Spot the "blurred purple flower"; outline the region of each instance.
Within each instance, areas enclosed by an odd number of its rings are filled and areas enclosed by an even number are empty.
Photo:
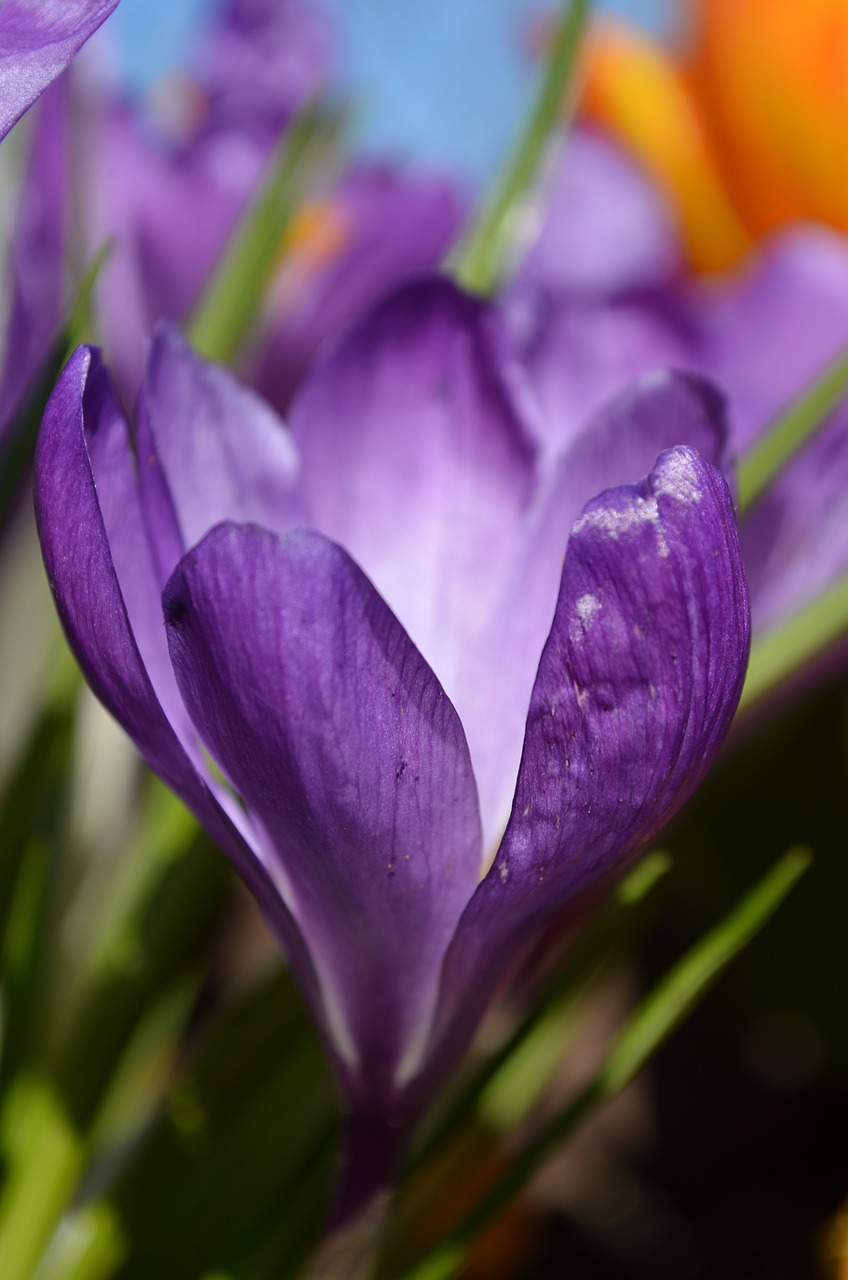
[[[5,0],[0,11],[0,140],[4,137],[16,122],[53,80],[58,77],[85,42],[117,6],[117,0],[21,0]]]
[[[696,787],[726,734],[742,687],[749,642],[747,595],[728,485],[722,399],[699,379],[670,375],[650,380],[612,405],[554,460],[539,449],[530,400],[494,310],[434,278],[394,293],[314,364],[291,409],[291,431],[223,369],[200,362],[171,328],[159,329],[143,384],[134,443],[97,353],[81,348],[67,366],[45,415],[37,456],[37,516],[48,575],[68,637],[93,689],[130,734],[151,766],[185,801],[232,860],[278,933],[327,1044],[349,1112],[353,1154],[345,1208],[390,1174],[405,1127],[460,1057],[496,984],[553,915],[624,869]],[[699,447],[668,449],[683,437]],[[204,746],[228,782],[208,766]]]
[[[68,86],[62,80],[47,91],[35,110],[28,154],[17,198],[6,266],[8,298],[4,351],[0,355],[0,444],[4,441],[49,353],[51,343],[58,332],[66,302],[64,284],[67,226],[62,211],[68,198],[68,175],[66,94]]]
[[[539,398],[545,446],[556,453],[598,407],[640,375],[664,367],[698,370],[716,381],[729,397],[733,455],[740,455],[757,440],[769,423],[848,343],[848,243],[823,228],[801,227],[774,240],[740,272],[707,280],[685,277],[669,217],[655,189],[626,156],[600,135],[578,132],[564,149],[541,211],[539,234],[503,301],[508,321]],[[741,520],[740,536],[749,580],[754,627],[764,631],[782,622],[848,571],[848,404],[836,412]]]
[[[206,35],[185,78],[163,87],[156,118],[146,118],[137,107],[100,95],[89,104],[87,164],[84,179],[90,212],[87,250],[91,255],[108,239],[113,247],[98,287],[98,316],[113,373],[126,400],[131,401],[139,384],[150,335],[159,318],[185,321],[198,301],[239,220],[255,195],[289,121],[330,79],[334,63],[333,36],[326,18],[302,0],[232,0]],[[328,333],[376,299],[385,288],[438,263],[458,230],[463,213],[457,194],[444,179],[358,166],[316,204],[301,211],[280,246],[281,264],[259,342],[257,379],[280,406],[286,403],[307,356]]]
[[[45,96],[33,125],[29,150],[15,202],[6,270],[8,307],[5,318],[5,350],[0,356],[0,443],[3,442],[58,329],[64,304],[63,281],[68,197],[65,85],[59,82]],[[115,8],[118,0],[70,0],[62,4],[30,0],[12,0],[0,7],[0,139],[65,69],[77,51]]]

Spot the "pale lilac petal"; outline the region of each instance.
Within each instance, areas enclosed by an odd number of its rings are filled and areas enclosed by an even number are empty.
[[[164,318],[182,322],[199,299],[238,220],[239,214],[261,171],[261,161],[253,161],[247,174],[215,163],[211,144],[183,149],[154,134],[123,106],[105,105],[94,115],[89,130],[84,174],[89,212],[85,228],[88,252],[93,255],[106,240],[112,248],[98,280],[97,303],[101,330],[106,337],[108,363],[128,403],[135,400],[143,372],[150,335],[157,321]]]
[[[4,136],[26,110],[58,75],[66,68],[77,51],[116,7],[118,0],[6,0],[0,8],[0,139]]]
[[[848,572],[848,408],[842,407],[769,486],[741,523],[740,535],[750,587],[753,621],[758,631],[765,631],[782,623]]]
[[[254,522],[279,533],[306,520],[298,483],[298,465],[295,447],[283,422],[252,392],[240,384],[226,368],[202,360],[171,325],[161,325],[154,339],[141,392],[138,420],[138,453],[141,485],[150,536],[162,586],[185,551],[216,524],[226,519]]]
[[[292,408],[290,423],[301,454],[304,491],[316,526],[346,547],[366,571],[436,673],[463,717],[462,692],[455,677],[463,655],[487,630],[535,484],[534,450],[517,388],[517,374],[502,343],[496,316],[483,304],[462,294],[449,282],[433,278],[408,286],[392,295],[318,362]]]
[[[442,179],[403,171],[383,165],[359,166],[343,176],[338,188],[316,216],[329,222],[328,235],[335,245],[296,248],[282,266],[272,290],[267,321],[271,336],[251,380],[279,410],[284,412],[311,356],[325,339],[340,331],[396,285],[434,268],[442,261],[462,226],[464,207],[453,185]]]
[[[590,502],[574,526],[568,546],[556,614],[533,692],[512,816],[495,863],[469,905],[446,963],[436,1057],[452,1056],[467,1037],[492,986],[538,930],[555,912],[605,878],[619,873],[681,805],[701,779],[727,732],[742,689],[750,638],[747,592],[729,490],[720,473],[686,447],[663,453],[649,479],[636,487],[613,489]]]
[[[372,1104],[386,1108],[416,1059],[431,1019],[442,957],[480,873],[480,829],[473,775],[461,724],[433,674],[370,583],[344,552],[316,533],[301,531],[278,537],[254,526],[226,524],[218,527],[184,558],[167,587],[164,602],[171,652],[183,697],[208,747],[267,832],[277,853],[272,870],[297,919],[318,969],[328,1020],[354,1092],[373,1094]]]
[[[653,288],[681,273],[681,253],[672,215],[660,192],[638,165],[609,139],[588,129],[573,129],[556,160],[554,171],[542,195],[542,210],[536,214],[542,224],[517,274],[516,283],[520,288],[553,296],[598,295],[607,297],[645,287]]]
[[[592,417],[541,487],[521,539],[517,544],[501,603],[482,648],[467,654],[467,667],[461,681],[468,692],[462,707],[463,724],[471,744],[479,744],[474,760],[488,848],[503,830],[512,801],[526,716],[540,655],[553,620],[560,584],[562,559],[572,525],[590,497],[650,471],[660,453],[678,444],[687,444],[731,479],[730,433],[725,402],[715,387],[697,376],[670,372],[647,375]],[[493,715],[492,690],[497,689],[497,709]]]
[[[21,409],[31,386],[46,360],[60,324],[64,302],[63,275],[69,214],[67,113],[66,84],[61,80],[46,93],[36,113],[10,247],[7,287],[10,295],[0,390],[0,440],[9,428],[16,413]]]
[[[197,60],[197,79],[204,93],[205,105],[204,129],[256,135],[276,140],[291,116],[326,84],[334,71],[336,41],[327,16],[308,0],[228,0],[202,43]]]
[[[773,241],[754,264],[745,268],[739,276],[704,289],[692,308],[700,327],[691,362],[716,378],[727,390],[732,403],[739,452],[750,446],[767,424],[848,344],[848,248],[844,239],[822,228],[800,228]]]
[[[314,975],[299,933],[253,847],[189,756],[193,743],[179,738],[151,681],[150,663],[162,678],[149,633],[143,660],[134,626],[147,632],[149,598],[157,599],[129,459],[125,426],[103,370],[94,352],[81,347],[70,360],[48,404],[37,447],[35,484],[36,518],[49,581],[68,640],[93,691],[129,734],[151,768],[181,797],[232,861],[286,947],[307,994],[314,999]],[[164,635],[160,609],[158,631]]]
[[[506,315],[511,334],[523,357],[540,402],[539,421],[543,429],[542,446],[553,455],[568,447],[602,405],[646,372],[669,367],[695,367],[690,338],[682,313],[668,294],[604,301],[565,299],[545,301],[516,290],[506,302]]]

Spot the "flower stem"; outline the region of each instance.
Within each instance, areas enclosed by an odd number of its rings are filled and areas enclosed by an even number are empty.
[[[493,292],[499,283],[514,223],[515,212],[537,174],[548,139],[556,126],[564,124],[564,103],[573,79],[581,38],[592,0],[570,0],[564,7],[555,34],[545,75],[533,110],[493,197],[460,249],[457,277],[460,283],[470,290],[485,294]]]
[[[697,1005],[724,970],[769,919],[810,864],[810,853],[797,847],[788,851],[734,909],[678,962],[641,1003],[616,1036],[600,1069],[565,1107],[558,1111],[507,1165],[499,1179],[436,1252],[405,1275],[405,1280],[444,1280],[455,1273],[465,1259],[467,1246],[524,1187],[542,1164],[596,1107],[615,1096],[632,1080],[674,1030]]]

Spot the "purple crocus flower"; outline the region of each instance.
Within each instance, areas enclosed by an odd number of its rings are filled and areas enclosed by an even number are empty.
[[[706,374],[725,390],[730,405],[735,455],[754,445],[770,422],[848,343],[848,242],[824,228],[799,227],[776,238],[740,271],[703,281],[684,277],[667,214],[641,174],[605,138],[579,133],[562,155],[538,240],[503,299],[506,317],[540,401],[543,447],[558,453],[591,413],[639,375],[664,367],[687,368]],[[848,408],[839,409],[747,513],[740,527],[755,629],[764,632],[782,622],[848,571]],[[628,238],[615,233],[615,215],[597,216],[597,202],[603,187],[609,208],[623,213],[639,233]]]
[[[170,327],[157,332],[140,396],[133,461],[129,430],[96,351],[82,347],[68,364],[46,412],[37,454],[36,507],[45,563],[67,635],[93,689],[130,734],[153,769],[177,791],[229,856],[280,938],[330,1052],[349,1117],[351,1156],[343,1212],[390,1175],[405,1130],[465,1049],[492,991],[546,922],[625,869],[691,793],[726,735],[742,686],[749,644],[747,595],[729,489],[723,404],[706,382],[670,375],[645,382],[608,408],[553,462],[537,447],[532,405],[494,311],[440,279],[425,279],[392,295],[318,359],[291,409],[290,430],[224,370],[199,361]],[[669,448],[684,435],[699,447]]]
[[[16,122],[47,87],[69,64],[74,55],[117,6],[118,0],[7,0],[0,9],[0,140],[4,137]]]

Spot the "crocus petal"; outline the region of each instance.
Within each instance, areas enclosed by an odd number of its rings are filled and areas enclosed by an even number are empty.
[[[316,533],[299,531],[278,537],[254,526],[222,524],[180,563],[164,594],[170,649],[184,699],[204,740],[271,838],[276,853],[270,868],[296,916],[318,968],[328,1018],[353,1091],[359,1086],[388,1101],[416,1054],[430,1022],[443,954],[480,872],[480,834],[475,787],[462,726],[434,676],[367,579],[342,550]]]
[[[777,477],[745,517],[740,532],[751,594],[752,617],[759,632],[780,624],[848,572],[848,409],[844,405]]]
[[[605,877],[619,872],[682,804],[703,775],[728,730],[741,691],[749,648],[749,609],[731,497],[722,475],[687,447],[663,453],[650,477],[640,485],[612,490],[590,502],[571,532],[553,628],[543,653],[532,697],[512,816],[495,863],[469,905],[446,963],[441,1010],[442,1054],[467,1037],[484,998],[524,943],[559,909]]]
[[[95,352],[80,347],[66,367],[47,406],[36,452],[35,498],[38,528],[49,581],[68,640],[95,694],[129,734],[152,769],[176,791],[232,861],[288,951],[307,995],[314,999],[315,979],[300,934],[258,857],[186,752],[192,744],[180,741],[154,689],[145,660],[156,660],[151,647],[143,660],[132,625],[146,626],[145,577],[152,584],[152,568],[144,544],[140,511],[133,485],[125,426]],[[119,535],[117,547],[125,585],[135,582],[132,624],[109,536]]]
[[[196,75],[205,103],[205,129],[276,140],[292,115],[330,80],[336,59],[335,33],[325,11],[299,0],[227,0],[206,33],[196,59]]]
[[[67,67],[74,55],[117,5],[118,0],[64,0],[60,3],[46,3],[42,0],[6,0],[0,11],[0,138],[4,137],[19,118],[53,80]]]
[[[279,533],[305,520],[298,486],[298,465],[294,445],[282,421],[253,393],[242,385],[223,367],[206,362],[193,352],[173,326],[161,325],[154,339],[140,398],[138,422],[139,471],[150,536],[163,586],[184,552],[216,524],[226,519],[254,522]]]
[[[500,566],[507,567],[534,487],[534,449],[507,352],[502,345],[494,313],[444,280],[433,278],[407,286],[382,304],[319,361],[291,409],[290,421],[301,453],[304,490],[317,527],[345,546],[366,571],[433,668],[463,717],[463,692],[455,677],[462,654],[486,629],[501,589]]]
[[[625,152],[601,134],[584,128],[571,132],[557,159],[555,170],[545,191],[541,228],[515,279],[518,288],[583,296],[610,295],[656,285],[677,275],[681,267],[680,252],[671,215],[658,190]]]
[[[800,228],[768,244],[759,258],[738,276],[712,289],[706,287],[692,310],[700,328],[691,361],[719,380],[726,388],[733,403],[738,447],[741,451],[753,442],[772,418],[848,344],[848,250],[843,239],[822,228]]]
[[[483,648],[467,656],[470,695],[463,710],[463,722],[470,741],[482,743],[474,761],[488,846],[504,829],[513,795],[521,750],[520,744],[538,662],[555,613],[561,573],[562,555],[571,528],[589,497],[651,470],[658,454],[678,444],[687,444],[731,479],[730,432],[725,401],[713,385],[693,375],[665,372],[647,375],[607,405],[588,423],[541,488],[522,540],[516,551],[501,605]],[[498,714],[491,716],[491,689],[498,689]],[[472,667],[490,678],[473,680]]]
[[[95,693],[129,732],[152,767],[167,775],[182,776],[182,755],[166,716],[188,725],[171,672],[158,603],[159,594],[146,541],[130,449],[128,426],[96,351],[80,347],[65,368],[47,407],[36,456],[36,509],[47,570],[69,640]]]
[[[107,239],[113,248],[97,282],[99,325],[108,340],[107,356],[113,376],[129,403],[134,400],[142,377],[150,331],[162,317],[181,322],[195,305],[238,221],[239,214],[260,176],[263,162],[257,158],[246,175],[237,164],[217,163],[209,145],[179,149],[153,134],[125,105],[106,104],[92,120],[92,144],[82,161],[88,165],[83,175],[90,213],[86,221],[87,251],[93,255]]]
[[[540,401],[541,446],[548,454],[557,454],[568,447],[582,431],[590,417],[631,382],[648,371],[672,366],[683,368],[692,364],[691,348],[683,318],[668,293],[638,298],[580,301],[565,297],[552,299],[516,290],[507,301],[507,319],[510,331],[523,358]]]
[[[339,332],[397,284],[435,268],[444,257],[462,225],[464,210],[455,188],[444,179],[427,175],[413,175],[382,165],[361,166],[344,175],[336,192],[326,204],[305,207],[293,224],[285,248],[285,256],[271,293],[267,324],[271,335],[251,381],[280,411],[284,412],[312,354],[327,337]]]
[[[67,227],[68,199],[66,85],[62,80],[46,93],[37,111],[11,240],[9,270],[11,296],[5,334],[5,353],[0,380],[0,440],[4,435],[49,353],[50,345],[59,327],[63,303],[63,268]]]

